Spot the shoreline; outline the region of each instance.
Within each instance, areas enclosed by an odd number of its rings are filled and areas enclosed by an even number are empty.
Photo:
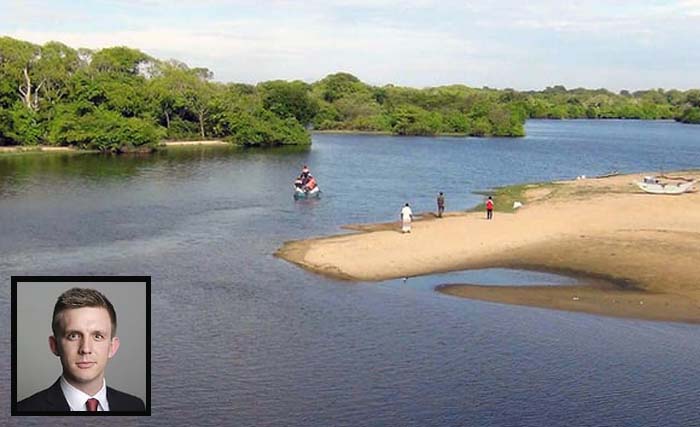
[[[32,153],[49,152],[87,152],[90,150],[79,150],[73,147],[53,146],[38,145],[36,146],[0,146],[0,154]]]
[[[372,135],[383,136],[406,137],[423,137],[427,138],[442,137],[467,138],[483,139],[484,138],[520,138],[520,136],[515,137],[509,136],[481,136],[471,135],[467,133],[450,132],[438,133],[430,135],[403,135],[395,134],[390,131],[372,131],[350,130],[332,130],[311,130],[310,134],[329,134],[352,135]]]
[[[225,145],[230,146],[234,145],[221,140],[199,140],[185,141],[179,140],[181,141],[162,141],[157,145],[160,147],[169,147],[192,146],[204,145],[207,146],[221,146]]]
[[[484,220],[482,212],[449,212],[440,220],[428,212],[414,222],[412,234],[400,234],[397,222],[343,226],[354,233],[287,242],[274,254],[311,272],[341,280],[373,281],[478,268],[510,268],[551,272],[579,278],[581,284],[573,286],[482,286],[463,284],[443,284],[436,290],[446,294],[483,301],[589,313],[599,315],[700,324],[700,184],[691,192],[676,196],[645,194],[632,183],[648,173],[524,185],[524,206],[513,213],[497,212],[493,221]],[[680,171],[673,174],[700,179],[700,171]],[[669,216],[669,205],[673,205],[673,213]]]
[[[51,153],[99,153],[99,150],[83,150],[75,147],[61,146],[35,145],[37,146],[0,146],[0,155],[7,154]],[[201,146],[234,146],[233,144],[220,140],[195,140],[191,141],[159,141],[153,148],[157,149],[162,148]]]

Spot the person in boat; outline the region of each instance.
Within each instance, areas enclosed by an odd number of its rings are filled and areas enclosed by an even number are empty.
[[[308,179],[310,175],[310,170],[307,165],[304,165],[301,172],[300,177],[303,181],[309,180]]]
[[[303,181],[301,177],[300,175],[299,178],[298,176],[294,182],[295,187],[301,189],[303,186]]]
[[[304,190],[307,191],[307,192],[312,190],[317,186],[315,178],[310,174],[308,174],[308,179],[304,186]]]
[[[309,180],[310,175],[310,171],[307,165],[304,165],[300,174],[298,180],[300,180],[302,188],[306,186],[306,185]]]

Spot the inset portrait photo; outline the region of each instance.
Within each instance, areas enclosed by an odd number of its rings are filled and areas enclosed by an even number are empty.
[[[12,276],[12,415],[150,415],[150,277],[102,276]]]

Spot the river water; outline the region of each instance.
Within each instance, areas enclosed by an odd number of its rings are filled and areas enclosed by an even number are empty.
[[[700,168],[700,127],[669,122],[615,121],[529,121],[524,139],[436,138],[316,134],[311,149],[242,150],[223,148],[174,149],[148,156],[30,155],[0,157],[0,283],[0,313],[3,325],[10,325],[10,275],[152,275],[152,417],[100,420],[103,425],[359,426],[700,426],[700,328],[691,325],[630,320],[458,299],[432,291],[440,283],[556,283],[567,280],[540,273],[497,270],[453,273],[377,283],[344,283],[315,275],[272,256],[284,241],[341,232],[342,224],[395,220],[403,203],[410,202],[416,212],[432,210],[437,191],[445,191],[448,211],[468,208],[483,200],[479,193],[501,185],[598,175],[614,171],[626,173]],[[47,419],[10,418],[10,327],[0,328],[0,425],[46,425]],[[324,193],[320,200],[294,202],[290,180],[308,163]],[[73,425],[66,418],[55,425]]]

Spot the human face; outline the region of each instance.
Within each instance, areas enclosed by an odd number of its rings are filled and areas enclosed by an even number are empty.
[[[70,384],[92,396],[102,387],[105,369],[108,361],[113,357],[119,346],[119,338],[111,336],[111,321],[108,311],[101,307],[84,307],[62,311],[59,320],[58,336],[50,336],[49,341],[52,352],[60,358],[63,369],[63,375]]]

